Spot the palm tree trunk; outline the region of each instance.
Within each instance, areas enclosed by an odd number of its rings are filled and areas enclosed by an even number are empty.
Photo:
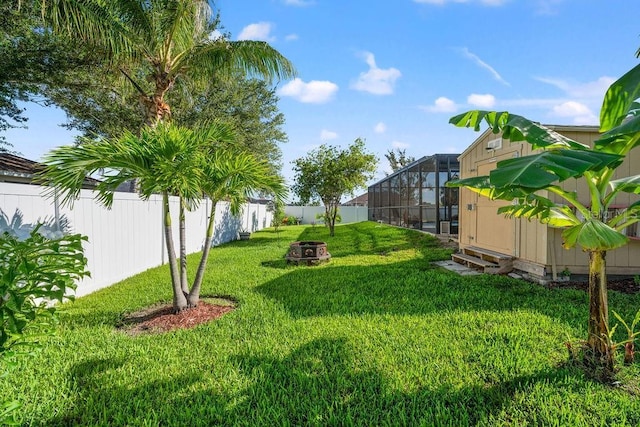
[[[173,308],[176,313],[181,311],[187,307],[187,301],[185,296],[182,291],[180,284],[180,280],[172,233],[172,225],[169,206],[168,192],[164,191],[163,194],[163,202],[164,224],[165,239],[170,271],[172,280],[173,294]]]
[[[593,363],[595,368],[604,369],[605,376],[613,375],[613,366],[614,362],[613,357],[612,348],[609,337],[608,305],[607,290],[606,267],[606,251],[598,250],[589,251],[589,280],[588,284],[589,292],[588,348],[591,354],[587,354],[587,362]]]
[[[189,291],[188,281],[187,274],[186,241],[185,207],[183,198],[180,196],[179,228],[180,250],[180,283],[182,291],[184,295],[188,295]]]
[[[202,256],[197,270],[193,285],[189,294],[188,299],[189,306],[192,307],[198,306],[200,291],[204,273],[208,259],[212,241],[215,219],[216,202],[212,200],[212,204],[209,217],[209,221],[207,227],[206,236],[204,244]]]

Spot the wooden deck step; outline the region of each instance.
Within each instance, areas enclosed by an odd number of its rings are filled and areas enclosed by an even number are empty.
[[[501,261],[512,261],[515,257],[508,255],[490,250],[473,246],[468,246],[463,249],[463,253],[474,256],[497,263]]]
[[[498,274],[501,268],[499,264],[476,257],[469,255],[461,253],[452,254],[452,260],[456,262],[467,266],[468,267],[481,269],[485,273],[494,274]]]

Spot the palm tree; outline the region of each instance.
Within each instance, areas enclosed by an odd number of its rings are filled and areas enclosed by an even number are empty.
[[[174,312],[178,312],[188,307],[197,305],[213,233],[215,202],[229,199],[235,212],[251,191],[267,191],[279,197],[284,197],[284,186],[280,177],[273,176],[267,163],[258,160],[250,154],[229,149],[233,136],[226,126],[214,122],[208,126],[194,130],[161,123],[154,128],[145,127],[139,136],[127,131],[120,138],[95,141],[87,141],[79,146],[64,146],[51,151],[45,158],[46,167],[42,175],[43,181],[53,187],[49,194],[57,193],[63,204],[70,204],[78,197],[84,177],[102,170],[109,171],[95,189],[96,199],[108,208],[112,205],[114,192],[119,185],[132,179],[138,180],[142,199],[147,199],[153,194],[163,194],[164,232],[172,284]],[[189,289],[186,273],[186,250],[181,236],[180,266],[178,265],[172,231],[172,220],[169,208],[169,195],[180,196],[180,217],[184,216],[184,210],[196,208],[206,194],[212,199],[212,211],[209,220],[203,253],[193,286]]]
[[[144,111],[146,124],[152,126],[171,117],[171,109],[165,99],[166,93],[178,84],[195,87],[207,85],[215,78],[232,78],[240,74],[263,78],[267,80],[292,78],[295,74],[294,67],[286,58],[264,41],[231,41],[224,37],[215,37],[217,20],[208,1],[202,0],[43,0],[43,14],[54,31],[65,33],[90,45],[102,52],[118,72],[131,83],[138,93]]]
[[[526,118],[505,112],[471,111],[451,118],[450,123],[462,127],[473,127],[478,130],[483,121],[496,133],[502,133],[502,137],[514,141],[526,141],[539,151],[531,155],[500,161],[489,176],[474,177],[448,182],[446,186],[467,188],[489,198],[507,200],[513,202],[497,211],[508,216],[535,219],[550,226],[562,228],[563,246],[567,248],[579,246],[589,255],[589,315],[586,359],[592,367],[603,370],[601,374],[606,378],[613,374],[615,348],[611,340],[608,312],[606,266],[606,252],[628,244],[629,239],[624,233],[625,228],[640,221],[640,202],[636,201],[621,212],[611,215],[609,209],[621,193],[640,194],[640,175],[614,179],[614,174],[626,156],[640,144],[640,105],[636,102],[640,93],[640,64],[612,84],[605,95],[600,115],[600,136],[591,147],[570,139]],[[565,190],[560,183],[571,178],[580,179],[587,184],[588,196]],[[557,203],[554,196],[563,201]]]

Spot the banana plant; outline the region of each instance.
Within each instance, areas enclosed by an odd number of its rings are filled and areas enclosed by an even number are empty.
[[[472,177],[448,182],[446,186],[467,188],[485,197],[510,201],[510,205],[499,208],[497,212],[508,217],[534,219],[562,230],[564,248],[579,247],[589,254],[589,310],[587,351],[585,355],[594,366],[609,373],[614,371],[613,347],[609,333],[606,269],[606,252],[627,244],[629,239],[624,233],[624,229],[640,220],[640,200],[633,203],[627,208],[612,215],[609,210],[619,193],[640,194],[640,175],[617,179],[613,179],[615,171],[632,149],[640,145],[640,105],[636,102],[640,94],[640,64],[612,84],[607,90],[600,113],[600,136],[591,147],[566,137],[538,123],[508,112],[486,111],[470,111],[451,118],[450,123],[459,127],[473,127],[477,132],[484,121],[493,132],[513,142],[527,142],[536,150],[532,155],[500,161],[488,176]],[[562,182],[571,178],[584,180],[588,186],[589,197],[587,202],[575,192],[562,188]]]

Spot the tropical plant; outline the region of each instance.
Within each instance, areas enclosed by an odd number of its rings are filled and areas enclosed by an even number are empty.
[[[85,270],[87,261],[83,254],[82,242],[88,239],[78,234],[63,236],[51,239],[44,236],[40,225],[36,225],[26,238],[19,238],[17,234],[0,230],[0,318],[0,362],[6,370],[0,376],[5,376],[11,368],[16,366],[15,358],[19,355],[26,355],[32,353],[39,346],[38,339],[52,333],[52,328],[56,321],[54,301],[62,302],[64,298],[73,299],[72,291],[76,289],[76,281],[90,274]],[[15,422],[13,415],[20,406],[17,401],[0,401],[0,424],[5,425]]]
[[[608,376],[613,372],[614,358],[610,336],[607,295],[606,264],[606,252],[624,245],[629,241],[623,230],[640,220],[640,201],[633,203],[623,211],[617,211],[612,215],[609,209],[620,193],[640,194],[640,175],[613,180],[615,172],[629,152],[640,144],[640,105],[636,101],[640,93],[640,66],[636,66],[610,86],[605,96],[600,113],[600,130],[602,134],[591,147],[568,138],[523,117],[503,112],[471,111],[451,118],[450,123],[462,127],[474,127],[477,131],[484,120],[494,133],[502,133],[503,138],[513,141],[527,141],[537,151],[532,155],[500,161],[489,176],[472,177],[448,182],[447,186],[464,187],[490,198],[508,200],[512,203],[497,210],[506,216],[536,219],[552,227],[562,228],[563,244],[565,248],[580,246],[589,255],[589,315],[586,359]],[[587,196],[566,190],[560,183],[571,178],[584,180],[589,190]]]
[[[268,211],[272,212],[272,221],[271,225],[275,230],[277,232],[280,226],[284,223],[287,218],[286,214],[285,216],[284,206],[285,208],[284,201],[280,200],[275,200],[270,202],[267,208]]]
[[[218,21],[208,1],[204,0],[44,0],[43,13],[54,32],[64,33],[80,40],[104,54],[115,70],[135,87],[144,111],[146,124],[151,126],[171,117],[171,109],[165,98],[168,91],[177,86],[206,88],[213,78],[236,78],[239,74],[260,77],[270,80],[274,78],[282,79],[294,76],[294,68],[288,60],[264,41],[231,41],[216,32]]]
[[[375,155],[366,152],[364,139],[358,138],[350,146],[343,150],[324,144],[312,151],[306,156],[293,161],[295,174],[293,190],[298,196],[303,204],[313,200],[321,200],[325,207],[325,220],[330,230],[330,235],[334,237],[335,223],[338,213],[338,209],[342,196],[346,194],[352,194],[356,189],[365,185],[375,172],[378,160]]]
[[[127,131],[119,138],[85,142],[78,147],[70,146],[59,147],[48,154],[45,159],[46,167],[41,178],[52,187],[50,195],[57,191],[62,204],[68,204],[78,197],[82,184],[83,177],[103,170],[107,171],[103,179],[95,188],[96,199],[107,207],[111,206],[114,193],[119,185],[133,179],[138,181],[141,198],[147,199],[154,194],[163,194],[164,232],[173,292],[173,307],[176,312],[198,305],[202,279],[213,237],[215,206],[219,200],[229,200],[232,212],[237,213],[251,191],[266,191],[283,198],[285,191],[281,179],[271,173],[269,165],[250,154],[235,149],[231,143],[233,135],[224,124],[215,122],[195,130],[162,123],[154,128],[145,127],[139,136]],[[212,200],[202,257],[192,285],[190,289],[187,276],[184,211],[197,207],[204,195]],[[178,265],[172,231],[172,219],[169,207],[169,195],[179,196],[180,250],[180,264]]]

